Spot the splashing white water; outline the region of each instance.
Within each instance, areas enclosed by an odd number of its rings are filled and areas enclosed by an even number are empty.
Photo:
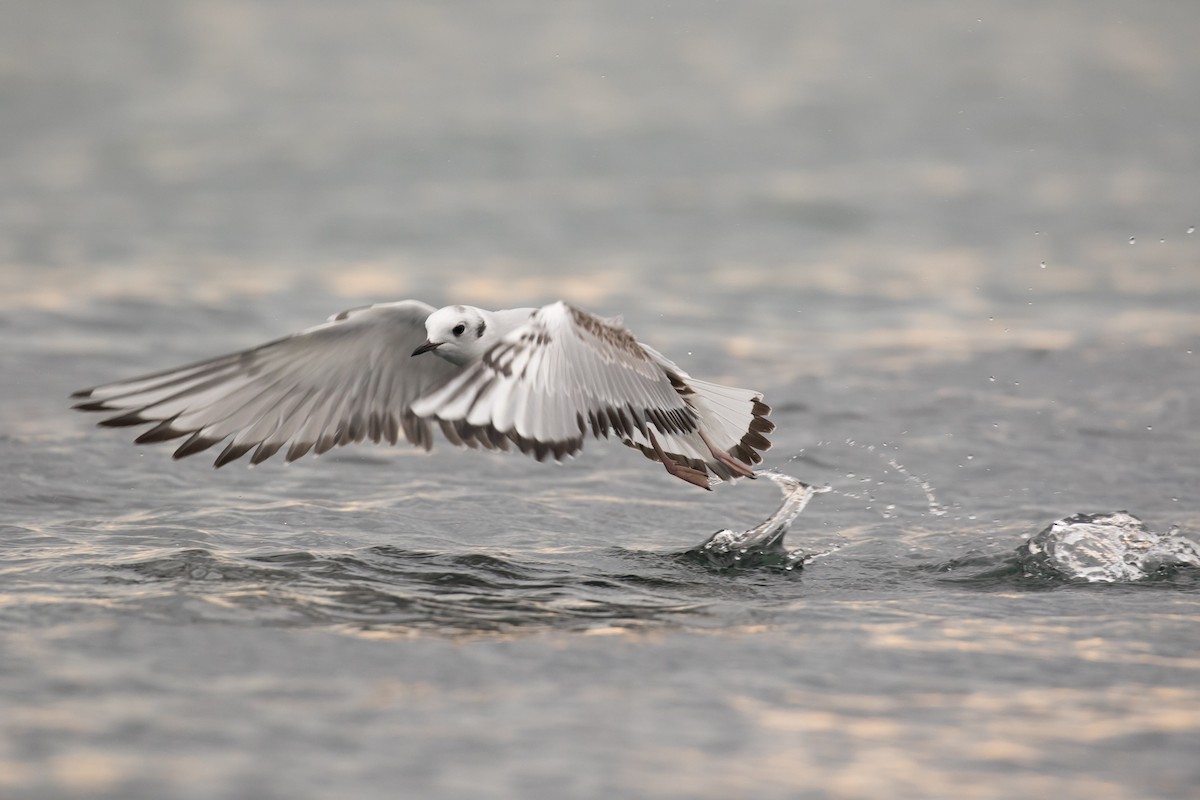
[[[689,552],[716,566],[727,567],[743,565],[747,566],[765,564],[778,565],[790,570],[825,553],[808,554],[798,550],[788,550],[782,544],[791,524],[816,494],[830,491],[828,486],[816,487],[810,486],[791,476],[772,470],[762,470],[755,473],[757,477],[764,477],[775,483],[783,494],[783,501],[777,510],[767,519],[755,527],[742,531],[721,530],[715,533],[701,545]]]
[[[1164,535],[1150,531],[1140,519],[1124,511],[1090,514],[1081,513],[1058,520],[1023,544],[1018,550],[1018,557],[1029,574],[1050,574],[1091,582],[1116,582],[1141,580],[1162,570],[1183,566],[1200,567],[1200,544],[1183,535],[1174,526]]]

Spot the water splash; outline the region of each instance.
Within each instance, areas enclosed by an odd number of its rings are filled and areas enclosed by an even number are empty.
[[[892,454],[896,452],[895,445],[862,443],[852,439],[847,439],[841,444],[860,451],[864,451],[880,461],[901,477],[904,483],[914,487],[923,494],[927,515],[933,517],[946,516],[947,510],[936,495],[934,486],[926,479],[913,473]],[[872,487],[883,487],[885,480],[877,480],[870,475],[860,475],[854,471],[844,475],[848,479],[856,479],[858,483],[867,487],[864,492],[847,489],[828,487],[822,491],[831,491],[835,494],[854,500],[861,500],[867,503],[866,510],[874,511],[886,520],[895,518],[896,503],[888,503],[881,509],[876,508],[879,501]],[[797,456],[793,456],[789,461],[799,458],[805,451],[801,451]],[[829,442],[820,442],[818,446],[834,444]]]
[[[779,487],[783,495],[782,503],[770,517],[755,527],[742,531],[721,530],[715,533],[699,546],[687,551],[684,556],[721,569],[767,566],[792,570],[825,553],[806,553],[800,550],[789,550],[784,545],[784,538],[794,520],[804,509],[815,494],[827,492],[831,487],[812,487],[791,476],[772,470],[755,471],[756,476],[769,479]]]
[[[946,511],[936,497],[933,486],[927,479],[921,478],[913,474],[905,467],[893,458],[887,458],[886,463],[899,473],[908,482],[918,487],[924,494],[929,515],[936,517],[945,515]]]
[[[1180,567],[1200,567],[1200,544],[1183,535],[1176,526],[1163,535],[1149,530],[1143,521],[1125,511],[1092,514],[1080,513],[1056,521],[1018,548],[1018,560],[1027,575],[1064,578],[1092,582],[1113,582],[1134,581],[1169,572]]]

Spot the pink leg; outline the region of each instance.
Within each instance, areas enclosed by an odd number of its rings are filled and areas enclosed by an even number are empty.
[[[652,431],[648,431],[651,444],[660,460],[669,474],[686,481],[692,484],[711,491],[708,475],[705,471],[695,469],[671,459],[662,449]]]
[[[721,449],[717,448],[702,430],[698,431],[701,438],[712,454],[718,461],[731,469],[735,474],[753,479],[756,478],[753,469]]]

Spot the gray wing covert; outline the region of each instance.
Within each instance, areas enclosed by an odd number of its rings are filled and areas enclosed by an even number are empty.
[[[248,350],[136,378],[98,386],[75,393],[79,410],[120,412],[100,423],[106,427],[157,423],[135,440],[141,444],[188,437],[174,452],[176,459],[199,452],[227,439],[231,440],[214,462],[219,467],[252,451],[251,463],[260,463],[287,445],[286,460],[291,461],[312,450],[319,454],[335,446],[364,440],[397,442],[401,434],[415,445],[428,449],[433,441],[429,424],[411,410],[415,400],[462,371],[439,358],[413,359],[409,354],[426,339],[424,322],[434,308],[413,300],[375,305],[343,312],[313,328]]]

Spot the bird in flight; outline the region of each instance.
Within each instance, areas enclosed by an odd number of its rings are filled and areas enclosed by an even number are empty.
[[[490,311],[460,304],[437,309],[420,301],[406,300],[346,310],[313,328],[243,351],[73,393],[79,411],[118,412],[98,424],[113,427],[153,424],[134,440],[141,445],[186,437],[173,454],[180,459],[229,440],[214,462],[217,468],[250,453],[250,463],[259,464],[286,446],[286,461],[365,439],[397,443],[401,437],[429,451],[435,427],[453,445],[499,450],[514,447],[540,461],[550,456],[559,461],[580,451],[586,438],[614,437],[664,465],[669,474],[708,490],[714,481],[754,476],[753,465],[761,462],[774,426],[759,392],[696,380],[654,349],[639,342],[618,320],[607,320],[562,301],[535,308]]]

